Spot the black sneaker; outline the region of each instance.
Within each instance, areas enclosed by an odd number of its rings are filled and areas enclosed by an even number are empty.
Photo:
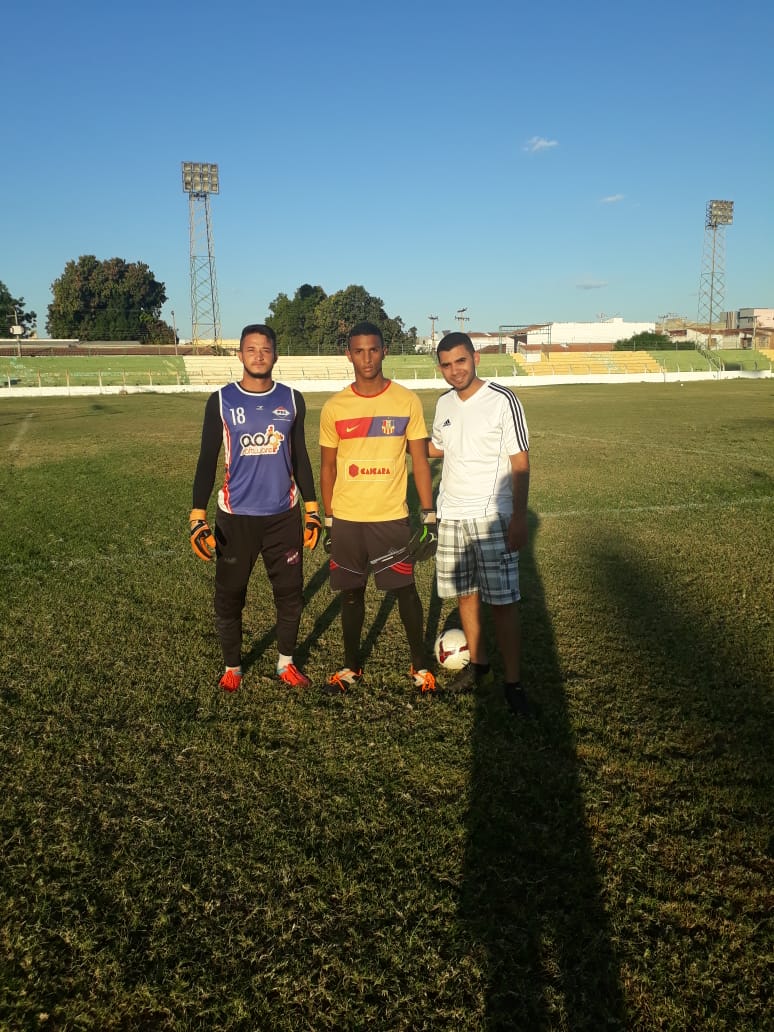
[[[484,671],[474,663],[470,663],[458,672],[454,676],[445,686],[450,691],[462,693],[470,692],[477,688],[490,684],[493,678],[489,666]]]
[[[524,717],[530,715],[530,708],[526,694],[520,683],[504,685],[504,695],[508,706],[515,715]]]

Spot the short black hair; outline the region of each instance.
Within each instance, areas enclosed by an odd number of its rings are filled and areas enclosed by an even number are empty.
[[[378,336],[384,348],[384,340],[381,328],[376,324],[369,321],[361,321],[354,325],[349,331],[347,339],[347,347],[349,348],[350,342],[352,338],[358,336],[373,335]]]
[[[469,336],[465,332],[456,331],[446,334],[440,341],[435,352],[438,356],[443,352],[449,351],[458,346],[462,345],[468,350],[471,355],[475,355],[475,348]]]
[[[275,355],[277,351],[276,335],[274,331],[271,327],[264,324],[249,324],[243,328],[240,338],[240,349],[241,351],[243,341],[246,336],[252,334],[259,334],[264,336],[272,342],[273,348]]]

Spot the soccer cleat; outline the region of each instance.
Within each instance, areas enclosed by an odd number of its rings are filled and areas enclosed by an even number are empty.
[[[323,686],[323,690],[328,694],[334,694],[345,693],[351,687],[362,680],[362,670],[354,671],[346,667],[335,672],[329,679],[326,685]]]
[[[311,687],[311,680],[293,664],[289,664],[281,670],[278,667],[276,673],[280,680],[288,685],[306,688]]]
[[[434,692],[436,689],[436,683],[434,675],[428,669],[424,669],[415,670],[413,666],[410,669],[409,675],[412,680],[415,687],[419,689],[421,693]]]
[[[221,678],[219,682],[219,687],[225,691],[230,692],[234,692],[238,690],[242,680],[242,675],[232,670],[227,670]]]
[[[508,706],[515,715],[525,717],[530,715],[530,708],[526,694],[520,683],[504,684],[504,695]]]
[[[453,678],[444,686],[452,691],[461,693],[470,692],[477,688],[480,688],[492,682],[492,675],[491,668],[483,671],[477,667],[475,663],[470,663],[455,674]]]

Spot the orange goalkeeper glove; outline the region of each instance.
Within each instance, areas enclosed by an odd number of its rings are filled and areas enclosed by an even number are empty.
[[[322,528],[322,524],[320,516],[318,503],[310,501],[305,506],[304,547],[314,551],[319,541]]]
[[[215,556],[216,542],[206,519],[206,511],[202,509],[193,509],[189,516],[189,535],[193,552],[196,556],[204,561],[209,562]]]

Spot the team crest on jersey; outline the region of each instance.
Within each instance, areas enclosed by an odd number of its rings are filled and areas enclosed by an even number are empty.
[[[387,435],[393,435],[395,432],[395,421],[390,418],[384,418],[381,425],[382,434]]]
[[[242,455],[255,455],[276,454],[285,438],[284,434],[275,428],[273,424],[269,424],[265,432],[258,432],[254,434],[242,434],[239,439]]]
[[[291,414],[290,411],[283,406],[279,406],[273,410],[272,414],[278,418],[285,419],[289,418]]]

